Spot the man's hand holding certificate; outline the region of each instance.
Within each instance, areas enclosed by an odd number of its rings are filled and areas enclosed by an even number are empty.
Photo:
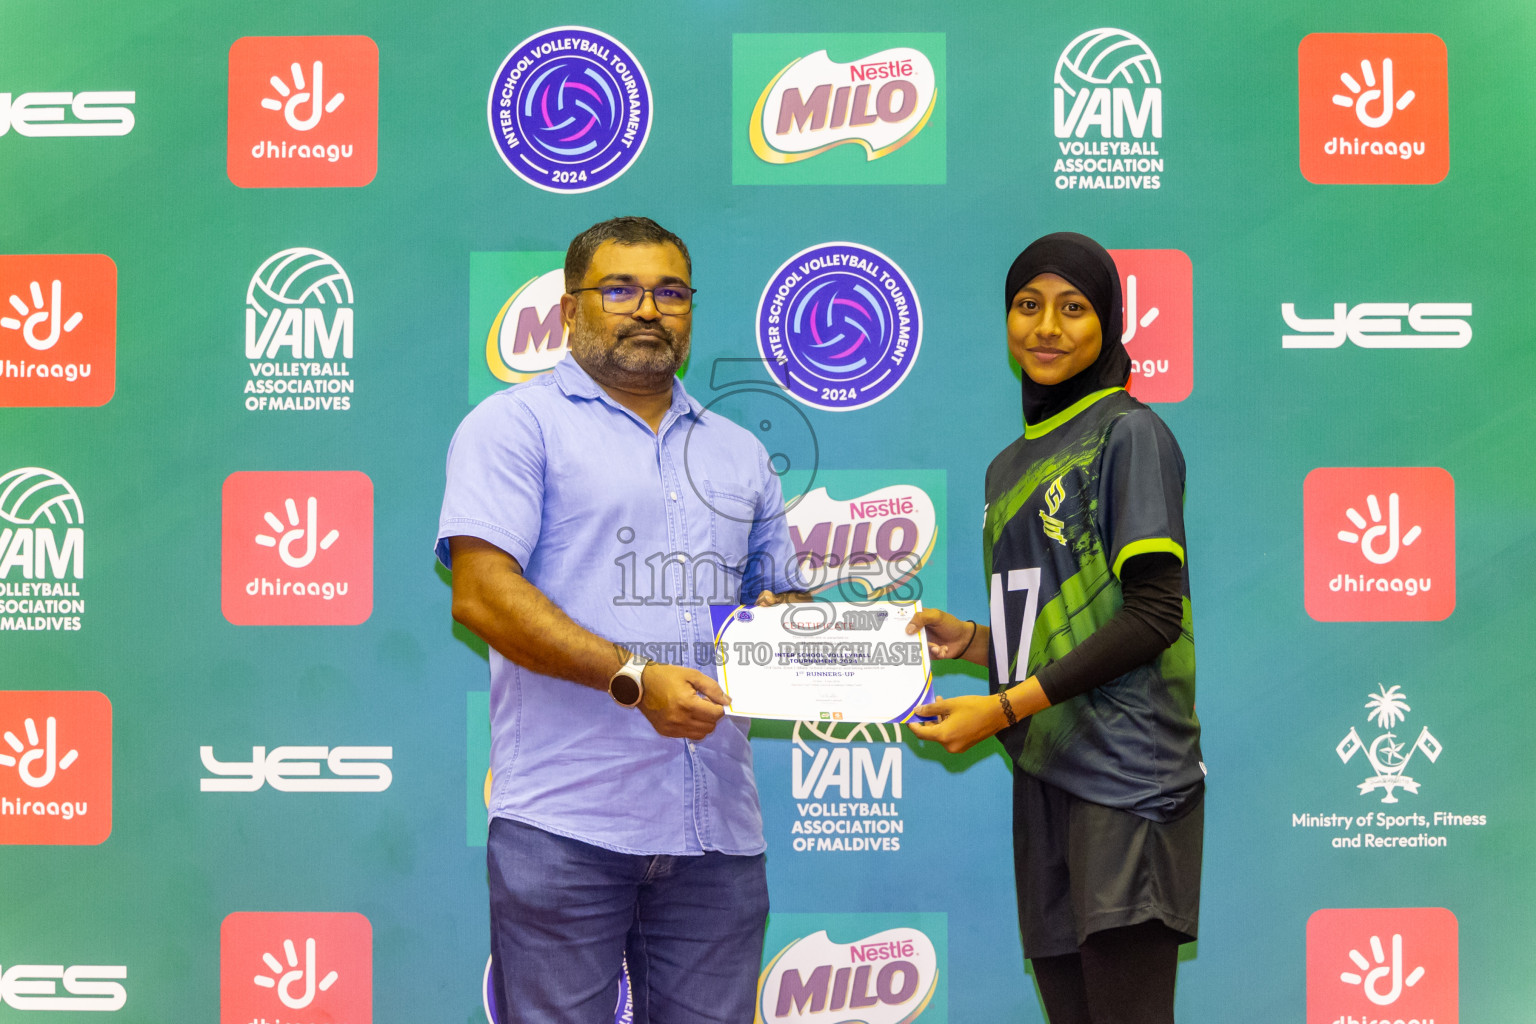
[[[712,607],[719,684],[730,700],[729,715],[788,720],[837,720],[855,722],[904,722],[912,718],[916,707],[932,699],[929,656],[921,635],[907,634],[906,627],[920,606],[916,603],[881,603],[812,602],[779,604],[766,607]]]

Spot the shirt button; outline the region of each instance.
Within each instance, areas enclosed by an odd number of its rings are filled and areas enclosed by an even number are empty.
[[[692,618],[691,612],[685,611],[684,616],[686,622],[691,622]]]
[[[678,495],[675,491],[671,492],[669,496],[672,501],[678,501]]]

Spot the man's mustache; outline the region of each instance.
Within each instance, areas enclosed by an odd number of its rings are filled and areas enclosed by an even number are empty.
[[[661,324],[646,325],[634,324],[628,324],[618,329],[615,336],[617,341],[622,341],[637,334],[651,334],[659,337],[670,345],[676,347],[676,336],[670,329]]]

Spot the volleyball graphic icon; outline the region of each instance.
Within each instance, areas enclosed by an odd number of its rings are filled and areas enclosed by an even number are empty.
[[[253,276],[247,291],[247,304],[264,317],[279,306],[328,305],[352,305],[354,292],[347,274],[333,258],[315,248],[295,247],[278,252],[264,261]]]
[[[1161,72],[1156,58],[1148,46],[1138,37],[1123,30],[1111,28],[1099,28],[1081,34],[1069,43],[1060,56],[1055,69],[1055,83],[1069,94],[1075,96],[1079,87],[1116,85],[1133,86],[1161,84]]]
[[[83,522],[83,509],[80,500],[71,485],[56,473],[37,467],[14,469],[0,476],[0,521],[26,526],[42,522],[51,525],[77,525]]]

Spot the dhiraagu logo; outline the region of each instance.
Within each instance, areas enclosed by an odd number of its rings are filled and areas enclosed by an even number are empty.
[[[552,369],[568,352],[558,301],[564,290],[564,252],[471,252],[470,257],[469,400],[472,405],[507,386],[529,380]]]
[[[947,1020],[947,913],[824,914],[775,914],[770,915],[764,947],[765,964],[759,978],[755,1024],[812,1021],[822,1024],[944,1024]]]
[[[945,35],[906,33],[902,34],[739,34],[733,37],[733,184],[943,184],[946,179],[945,144]]]

